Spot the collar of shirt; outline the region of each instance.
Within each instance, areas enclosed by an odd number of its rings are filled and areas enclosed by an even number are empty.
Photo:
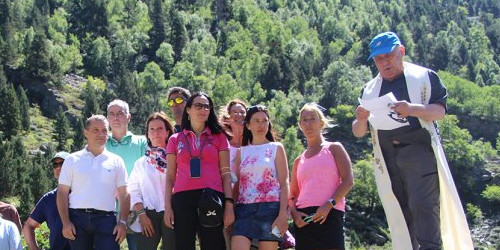
[[[84,149],[83,149],[85,153],[87,156],[96,157],[103,155],[108,153],[109,152],[105,147],[102,153],[96,156],[91,152],[89,151],[87,147],[89,146],[87,145],[85,145]]]
[[[211,131],[209,128],[209,127],[206,126],[200,135],[205,134],[208,136],[210,136],[212,132]],[[184,135],[188,136],[188,134],[190,134],[195,137],[196,137],[196,135],[193,131],[185,129],[183,131]]]
[[[131,143],[132,139],[133,133],[129,131],[127,131],[126,135],[122,138],[120,142],[116,140],[116,139],[112,137],[112,133],[109,133],[108,136],[108,141],[110,142],[111,146],[115,147],[119,145],[127,145]]]

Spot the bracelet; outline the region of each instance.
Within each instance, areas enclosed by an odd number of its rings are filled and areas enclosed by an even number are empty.
[[[230,202],[232,204],[234,204],[234,199],[232,198],[227,197],[223,199],[225,200],[223,201]]]
[[[145,208],[141,209],[136,212],[137,216],[138,216],[145,213],[145,209],[143,209]]]
[[[224,172],[226,173],[222,173],[221,176],[224,176],[231,173],[229,172]]]

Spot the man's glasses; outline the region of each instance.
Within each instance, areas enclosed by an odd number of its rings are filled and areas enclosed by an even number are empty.
[[[180,97],[177,97],[173,99],[170,99],[167,103],[169,107],[173,107],[174,106],[174,102],[178,105],[183,103],[184,102],[184,98]]]
[[[210,106],[209,104],[195,103],[193,105],[196,110],[202,110],[202,109],[206,110],[210,110]]]
[[[52,162],[53,168],[57,168],[62,167],[64,161],[59,161],[61,162]]]

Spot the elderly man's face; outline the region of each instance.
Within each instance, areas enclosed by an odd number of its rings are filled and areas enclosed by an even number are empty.
[[[402,75],[404,73],[403,64],[403,57],[405,53],[405,48],[401,44],[390,53],[378,55],[373,58],[377,68],[383,78],[383,79],[391,81]]]
[[[125,113],[125,110],[121,107],[117,105],[116,105],[109,107],[107,113],[107,118],[110,124],[110,125],[112,132],[115,131],[126,131],[128,128],[128,124],[131,118],[130,114]]]
[[[84,128],[84,134],[87,139],[87,142],[89,146],[101,147],[105,146],[106,142],[108,138],[108,129],[107,125],[104,121],[100,120],[92,120],[89,125],[85,130]]]

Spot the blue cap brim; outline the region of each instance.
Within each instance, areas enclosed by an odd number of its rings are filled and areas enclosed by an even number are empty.
[[[378,55],[391,53],[398,45],[399,44],[394,44],[391,48],[383,47],[380,48],[373,51],[372,52],[368,58],[367,61],[371,60],[374,57]]]

